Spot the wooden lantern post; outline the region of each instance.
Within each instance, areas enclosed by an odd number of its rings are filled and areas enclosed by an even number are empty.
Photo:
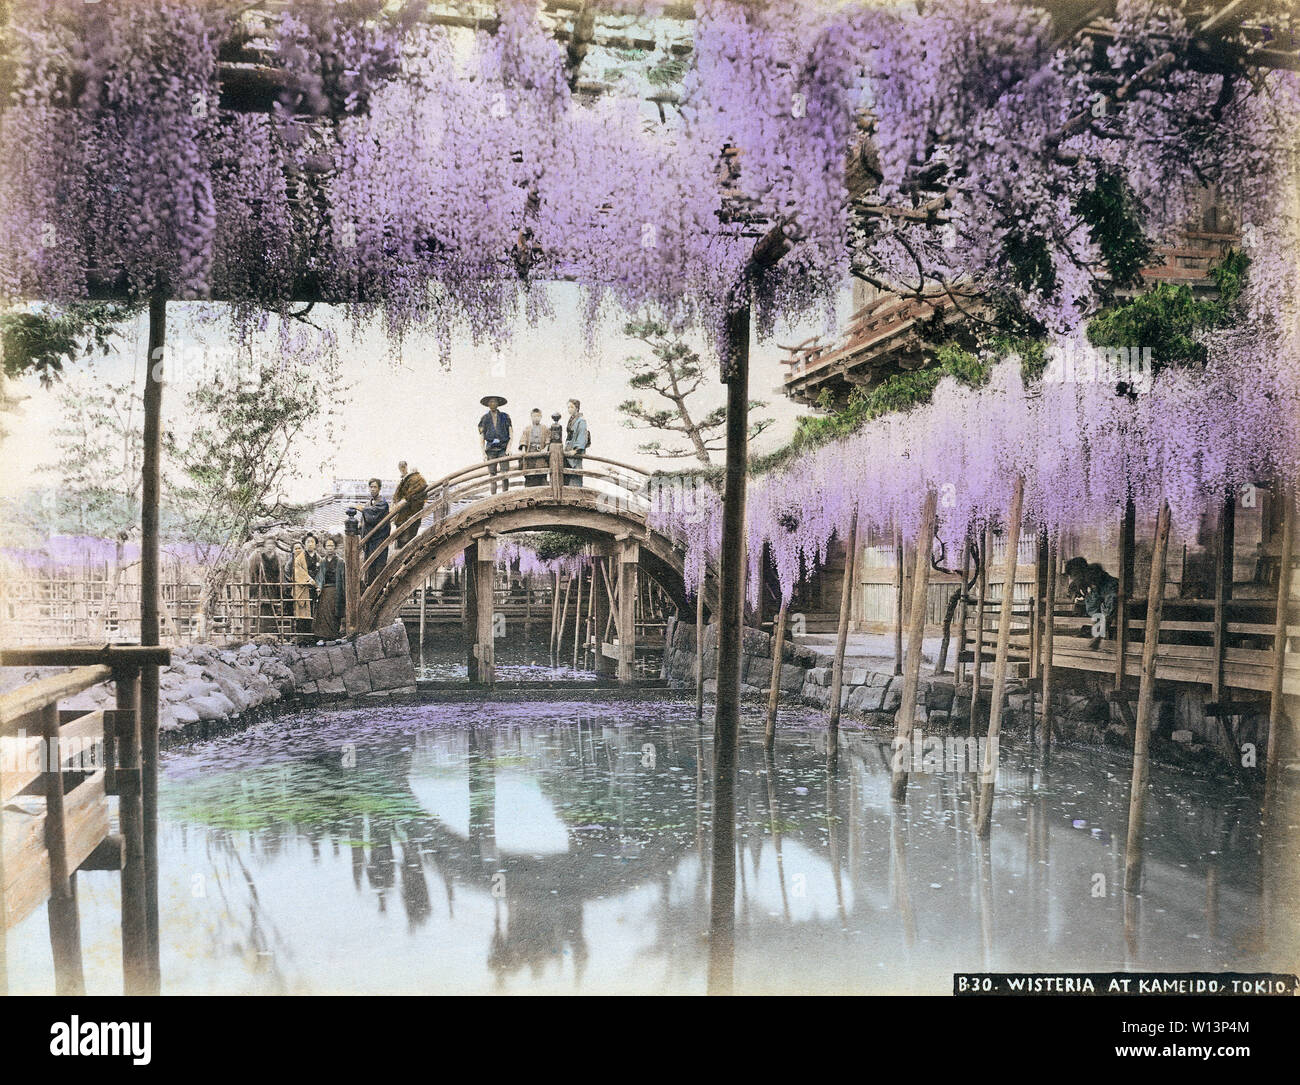
[[[1170,526],[1170,510],[1167,500],[1162,500],[1157,519],[1148,590],[1148,598],[1136,723],[1127,841],[1125,855],[1125,891],[1136,892],[1140,882],[1143,857],[1142,834],[1146,787],[1149,770],[1148,751],[1153,712],[1158,645],[1166,579],[1166,559]]]

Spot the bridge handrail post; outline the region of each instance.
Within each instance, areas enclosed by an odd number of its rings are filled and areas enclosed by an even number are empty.
[[[361,589],[360,544],[360,525],[356,517],[358,511],[354,508],[348,508],[345,512],[347,518],[344,529],[344,566],[345,584],[344,588],[345,632],[350,635],[356,632],[358,619]]]
[[[549,446],[549,478],[552,497],[557,500],[560,498],[563,485],[563,469],[564,465],[563,446],[561,442],[553,440]]]

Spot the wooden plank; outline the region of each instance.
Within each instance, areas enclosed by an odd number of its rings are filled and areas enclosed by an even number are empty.
[[[159,646],[124,645],[105,644],[100,646],[75,645],[71,646],[25,647],[0,650],[0,666],[53,666],[80,667],[97,665],[110,666],[120,663],[166,665],[170,663],[171,648]]]
[[[112,669],[103,665],[88,665],[62,674],[52,675],[27,684],[0,696],[0,733],[13,733],[19,720],[44,706],[65,699],[112,678]]]

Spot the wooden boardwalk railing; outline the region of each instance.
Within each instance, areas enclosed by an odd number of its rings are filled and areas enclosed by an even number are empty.
[[[0,666],[65,666],[73,669],[35,681],[0,696],[0,993],[8,992],[7,932],[46,902],[57,994],[84,994],[84,973],[76,887],[77,871],[112,869],[121,873],[122,899],[121,927],[124,988],[129,995],[159,992],[157,908],[157,735],[141,735],[139,703],[141,669],[169,663],[170,649],[158,647],[108,646],[19,649],[0,652]],[[60,711],[58,702],[109,679],[116,684],[116,709],[96,711]],[[110,834],[110,796],[117,796],[120,833]]]

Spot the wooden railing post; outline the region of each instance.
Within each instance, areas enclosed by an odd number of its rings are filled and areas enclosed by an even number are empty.
[[[127,995],[147,994],[151,988],[151,972],[149,956],[145,857],[141,776],[139,703],[139,671],[135,665],[121,665],[115,669],[117,712],[115,717],[118,728],[116,739],[117,766],[115,780],[119,803],[119,818],[123,839],[123,862],[121,878],[121,925],[124,990]]]
[[[345,633],[351,635],[357,631],[361,590],[360,547],[360,525],[356,517],[356,509],[347,509],[344,533],[344,569],[345,585],[344,589]]]
[[[558,501],[561,496],[563,484],[563,446],[560,441],[552,440],[549,446],[549,466],[548,470],[550,487],[552,498]]]
[[[68,866],[59,710],[57,703],[50,703],[41,710],[42,737],[44,742],[45,845],[48,855],[50,894],[47,910],[55,976],[56,995],[84,994],[84,979],[75,874]]]

